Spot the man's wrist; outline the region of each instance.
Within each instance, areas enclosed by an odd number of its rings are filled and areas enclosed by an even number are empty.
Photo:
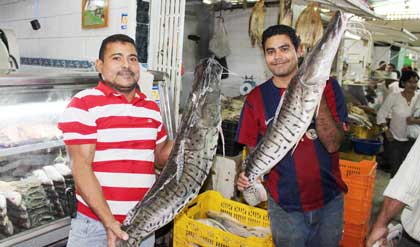
[[[110,228],[116,223],[120,223],[113,217],[111,219],[111,217],[107,219],[102,221],[103,224],[105,228],[109,229]]]

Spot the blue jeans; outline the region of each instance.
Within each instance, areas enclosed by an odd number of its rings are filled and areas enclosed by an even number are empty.
[[[67,247],[107,247],[107,238],[105,228],[101,222],[86,216],[78,212],[76,218],[72,219],[71,224],[71,228],[67,244]],[[142,241],[139,247],[154,247],[155,238],[154,234],[152,234]]]
[[[276,247],[338,247],[341,239],[343,226],[343,217],[344,195],[340,194],[322,208],[316,210],[305,212],[294,211],[292,212],[287,212],[280,207],[273,199],[270,195],[268,199],[268,210],[270,219],[270,223],[274,242]]]

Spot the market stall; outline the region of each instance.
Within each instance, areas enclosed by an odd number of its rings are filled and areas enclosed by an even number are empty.
[[[385,96],[388,84],[398,81],[393,71],[377,70],[377,64],[381,59],[389,63],[399,60],[411,61],[410,65],[416,68],[420,50],[409,45],[418,38],[408,30],[379,23],[383,17],[374,12],[368,2],[363,0],[322,0],[260,1],[163,1],[150,1],[151,23],[149,68],[154,69],[155,80],[162,80],[160,84],[154,83],[152,88],[153,100],[158,101],[169,138],[176,138],[177,127],[182,126],[181,118],[195,98],[187,98],[195,75],[195,67],[203,57],[214,56],[222,66],[221,85],[222,92],[221,111],[222,121],[214,164],[197,198],[188,197],[183,203],[192,200],[183,210],[179,208],[168,216],[164,216],[161,222],[177,215],[173,225],[168,224],[164,230],[158,229],[156,246],[263,246],[274,246],[270,232],[266,200],[253,207],[246,204],[246,199],[237,191],[236,180],[247,156],[246,147],[236,142],[238,123],[245,98],[251,90],[271,76],[266,66],[261,45],[261,34],[264,28],[279,22],[295,27],[302,41],[303,58],[313,49],[321,37],[335,10],[341,10],[351,17],[329,75],[338,80],[346,98],[348,120],[345,139],[339,152],[341,175],[349,190],[344,199],[344,227],[341,247],[362,247],[370,224],[374,185],[377,172],[378,153],[382,152],[382,138],[385,128],[376,124],[376,113]],[[56,127],[58,117],[74,94],[97,83],[97,73],[50,74],[36,75],[13,74],[0,77],[0,199],[0,246],[46,246],[60,241],[65,244],[70,226],[70,217],[74,210],[74,185],[61,134]],[[197,172],[185,175],[197,185],[202,183],[196,177],[203,179],[203,168]],[[185,167],[181,165],[173,174],[171,182],[180,181]],[[180,144],[180,153],[184,153],[184,143],[195,141],[192,137]],[[186,184],[184,189],[178,195],[188,190]],[[169,202],[164,198],[160,202]]]
[[[0,149],[0,198],[1,202],[0,246],[44,246],[67,238],[70,227],[70,214],[74,213],[74,203],[71,196],[74,191],[74,184],[67,159],[62,136],[56,125],[59,116],[71,97],[79,91],[97,83],[97,73],[77,74],[16,74],[0,76],[0,114],[1,118]]]

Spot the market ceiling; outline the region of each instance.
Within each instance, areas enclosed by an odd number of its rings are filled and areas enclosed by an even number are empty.
[[[365,0],[314,0],[320,3],[325,7],[333,10],[339,8],[344,11],[352,13],[365,18],[372,29],[377,39],[383,42],[387,42],[386,38],[391,39],[389,43],[400,42],[413,46],[420,46],[420,7],[419,0],[369,0],[369,5],[357,6],[354,4]],[[293,4],[301,5],[305,5],[312,0],[292,0]],[[228,2],[233,5],[238,4],[242,4],[244,0],[224,0],[224,2]],[[210,3],[220,3],[220,0],[203,0],[203,2]],[[267,5],[278,2],[280,0],[266,0]],[[245,0],[251,4],[258,0]]]

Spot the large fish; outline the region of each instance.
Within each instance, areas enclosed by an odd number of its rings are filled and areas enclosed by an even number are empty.
[[[245,174],[252,185],[243,191],[244,198],[250,205],[254,205],[259,202],[257,189],[255,187],[257,178],[269,171],[296,145],[303,136],[309,126],[322,97],[326,82],[329,77],[331,66],[339,45],[346,26],[346,19],[341,12],[337,12],[330,22],[325,33],[320,41],[314,49],[309,53],[300,67],[296,75],[292,79],[277,109],[276,114],[272,123],[269,127],[253,153],[249,155],[245,162]]]
[[[128,214],[122,228],[129,236],[128,241],[119,241],[118,246],[138,246],[141,240],[169,222],[183,209],[186,204],[196,197],[211,168],[216,153],[218,137],[218,133],[221,127],[221,98],[220,83],[222,68],[218,62],[210,58],[201,61],[196,67],[195,78],[188,101],[188,109],[183,113],[181,124],[177,133],[173,149],[165,166],[158,179],[146,195]]]

